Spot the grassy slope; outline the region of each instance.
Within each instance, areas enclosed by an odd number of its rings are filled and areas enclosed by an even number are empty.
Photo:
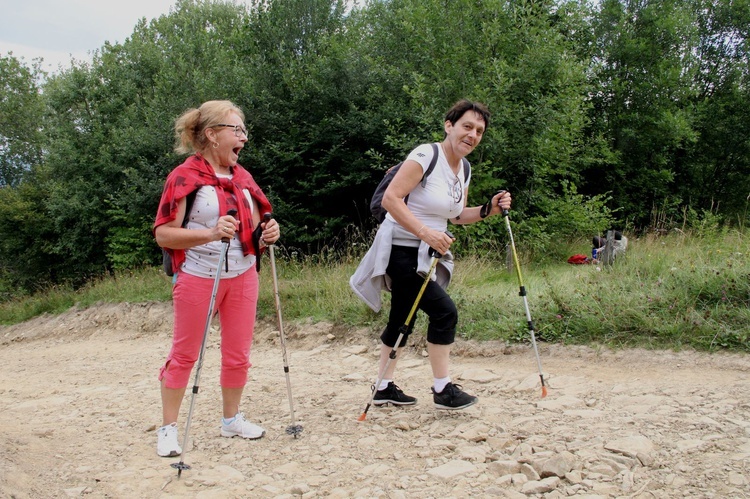
[[[546,263],[522,262],[522,273],[530,311],[539,341],[678,349],[684,347],[708,350],[750,351],[750,241],[742,232],[726,231],[702,237],[675,234],[662,238],[648,237],[630,241],[627,256],[610,267],[568,264],[562,259]],[[466,338],[528,341],[529,335],[523,300],[519,295],[519,282],[515,273],[508,270],[504,261],[458,256],[451,293],[459,308],[459,334]],[[374,314],[349,291],[348,280],[359,259],[350,255],[334,261],[291,261],[279,247],[277,261],[284,321],[323,320],[348,326],[381,328],[385,324],[386,313]],[[73,306],[86,307],[97,302],[134,302],[170,299],[170,280],[157,269],[144,269],[100,280],[76,292],[61,287],[0,306],[0,324],[13,324],[43,313],[58,313]],[[268,260],[264,258],[259,315],[273,319],[275,312],[272,283]],[[585,243],[567,245],[560,253],[588,253],[589,247]],[[424,331],[425,318],[419,315],[417,331]],[[386,306],[390,295],[384,295]]]

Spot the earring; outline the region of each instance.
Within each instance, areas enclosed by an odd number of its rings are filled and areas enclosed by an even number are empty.
[[[212,147],[215,149],[219,147],[219,146],[218,142],[214,142],[212,143],[213,145]]]

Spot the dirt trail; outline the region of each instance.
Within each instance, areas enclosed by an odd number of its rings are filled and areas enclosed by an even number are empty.
[[[103,305],[0,329],[0,497],[174,498],[295,497],[465,498],[470,497],[626,497],[649,498],[694,497],[750,497],[750,357],[745,355],[601,350],[540,344],[540,352],[550,394],[542,400],[534,354],[526,347],[509,348],[495,343],[457,342],[452,372],[455,381],[480,397],[480,404],[460,412],[437,411],[431,406],[429,365],[420,345],[404,349],[396,383],[420,400],[415,407],[370,408],[366,422],[356,421],[366,404],[376,363],[377,336],[368,330],[342,331],[325,324],[287,325],[287,344],[297,423],[305,428],[296,440],[284,432],[291,422],[281,352],[274,324],[259,324],[252,356],[253,367],[242,406],[247,417],[268,429],[264,439],[251,441],[219,438],[218,333],[211,333],[191,430],[192,444],[184,461],[192,466],[178,481],[170,460],[155,455],[156,428],[161,419],[156,373],[170,344],[171,303]],[[188,402],[186,398],[180,423],[182,433]]]

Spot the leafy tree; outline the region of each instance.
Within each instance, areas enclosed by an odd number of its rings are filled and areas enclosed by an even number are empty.
[[[577,58],[566,30],[573,29],[576,20],[566,18],[565,8],[574,9],[569,4],[549,1],[487,2],[460,0],[452,2],[402,0],[386,2],[372,2],[364,16],[370,24],[362,52],[373,60],[373,66],[393,89],[388,115],[382,119],[388,130],[386,150],[400,159],[415,144],[429,139],[442,140],[442,114],[458,99],[465,97],[487,103],[492,113],[491,125],[478,149],[469,158],[474,166],[470,203],[480,204],[501,187],[514,192],[514,215],[517,219],[544,213],[552,204],[543,201],[568,195],[561,182],[566,179],[576,184],[579,164],[593,161],[592,156],[601,145],[599,140],[585,141],[583,134],[588,118],[586,65]],[[489,231],[485,224],[477,224],[458,231],[469,239],[489,242],[504,236],[503,224],[496,220]]]
[[[277,216],[284,224],[286,243],[308,251],[333,240],[357,215],[357,185],[362,183],[360,172],[369,167],[363,153],[377,141],[376,125],[368,108],[367,93],[371,79],[367,66],[360,62],[352,42],[354,36],[345,29],[345,2],[336,0],[288,0],[256,3],[250,13],[242,64],[250,68],[254,77],[254,91],[247,92],[244,101],[253,138],[247,154],[252,172],[263,186],[267,188]]]
[[[48,194],[35,182],[24,181],[16,187],[0,187],[0,301],[17,295],[36,291],[59,282],[59,277],[65,270],[65,263],[50,257],[49,241],[56,239],[44,206]]]
[[[242,92],[237,83],[243,80],[234,70],[237,66],[231,48],[242,21],[242,9],[228,4],[182,1],[177,3],[174,12],[150,23],[140,22],[123,45],[106,45],[96,55],[91,66],[79,66],[52,79],[45,90],[53,111],[55,150],[50,152],[47,165],[56,172],[51,191],[50,209],[61,237],[53,247],[57,255],[68,260],[68,268],[77,275],[153,263],[159,254],[150,231],[164,180],[168,172],[183,160],[172,153],[174,119],[185,110],[212,98],[232,98]]]
[[[730,210],[726,213],[737,212],[744,203],[748,185],[746,154],[748,144],[740,138],[747,129],[747,48],[748,4],[746,0],[635,1],[605,0],[594,20],[593,80],[598,84],[593,100],[592,132],[607,137],[616,156],[613,161],[585,173],[589,192],[602,192],[595,186],[603,185],[612,190],[613,205],[642,227],[649,223],[655,209],[663,212],[658,217],[678,219],[684,207],[694,205],[710,210],[720,199]]]
[[[693,100],[692,78],[697,66],[693,51],[697,38],[695,15],[689,2],[678,1],[604,0],[595,22],[598,44],[595,53],[597,89],[594,95],[592,120],[608,139],[617,157],[615,161],[586,173],[590,185],[605,185],[611,191],[614,205],[639,225],[646,223],[652,208],[675,195],[676,157],[683,154],[688,146],[698,139],[692,125],[693,117],[689,103]]]
[[[695,1],[695,6],[704,14],[698,18],[699,44],[694,48],[700,65],[692,84],[696,95],[693,106],[695,114],[694,127],[699,139],[678,160],[676,182],[680,198],[693,209],[714,210],[746,217],[747,198],[750,193],[750,86],[750,59],[748,55],[748,27],[750,23],[750,2],[725,0],[713,1]]]
[[[546,252],[557,238],[583,236],[628,221],[641,228],[648,226],[654,205],[673,217],[682,213],[745,214],[750,181],[748,44],[749,0],[500,0],[372,0],[350,9],[344,0],[256,0],[248,6],[208,0],[178,0],[170,13],[152,21],[140,20],[124,44],[105,43],[90,62],[48,77],[10,57],[0,59],[0,177],[0,283],[0,291],[66,281],[80,283],[103,272],[159,262],[160,255],[150,230],[166,174],[185,158],[173,153],[173,122],[183,111],[210,99],[231,99],[243,109],[252,135],[240,159],[269,195],[284,229],[283,245],[306,252],[344,244],[352,223],[368,231],[375,226],[366,206],[383,172],[421,142],[442,140],[443,113],[461,97],[486,102],[492,111],[491,127],[472,157],[471,204],[481,204],[500,187],[514,193],[513,217],[521,243]],[[459,251],[479,249],[506,237],[501,219],[458,229]]]
[[[33,166],[39,163],[42,156],[44,103],[40,93],[39,84],[45,73],[41,70],[39,61],[35,62],[29,67],[10,54],[0,57],[0,187],[18,185]]]

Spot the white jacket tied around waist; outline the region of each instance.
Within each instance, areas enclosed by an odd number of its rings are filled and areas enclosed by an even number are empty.
[[[390,257],[393,237],[393,229],[397,224],[387,216],[378,230],[371,246],[349,281],[350,286],[357,296],[361,299],[375,312],[379,312],[382,306],[382,299],[381,294],[383,290],[391,291],[391,279],[386,272]],[[451,281],[454,265],[452,254],[449,252],[442,256],[431,279],[445,289]],[[418,257],[418,273],[424,277],[430,269],[432,259],[429,255],[429,246],[423,241],[419,244]]]

